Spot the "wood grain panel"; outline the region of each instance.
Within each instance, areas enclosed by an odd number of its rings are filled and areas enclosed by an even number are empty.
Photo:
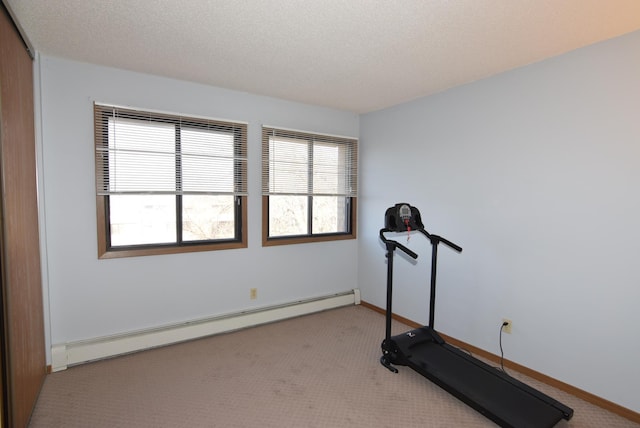
[[[3,379],[6,384],[7,417],[10,426],[26,427],[46,373],[42,288],[40,262],[38,221],[34,117],[33,62],[3,7],[0,16],[0,119],[0,167],[2,200],[2,271],[4,330],[4,357],[6,369]]]

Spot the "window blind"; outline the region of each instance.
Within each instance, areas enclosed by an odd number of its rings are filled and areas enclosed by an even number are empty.
[[[262,132],[262,195],[301,195],[357,197],[357,139],[267,127],[263,127]]]
[[[96,172],[97,195],[130,194],[188,194],[235,195],[242,196],[247,194],[247,124],[160,113],[148,112],[105,105],[94,104]]]

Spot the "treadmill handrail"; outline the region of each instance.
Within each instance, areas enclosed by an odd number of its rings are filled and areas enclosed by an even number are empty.
[[[445,244],[459,253],[462,252],[462,247],[461,247],[454,243],[438,235],[430,234],[425,230],[423,229],[418,229],[418,231],[419,231],[425,235],[431,242],[435,244],[440,243],[440,242]]]
[[[430,240],[432,244],[436,245],[440,243],[444,243],[451,248],[460,253],[464,249],[451,241],[438,235],[430,234],[424,229],[422,228],[416,230],[427,236],[426,237]],[[394,240],[389,239],[383,234],[386,232],[391,232],[391,230],[387,228],[380,229],[380,237],[383,242],[388,245],[392,245],[396,248],[400,249],[412,258],[417,259],[418,255],[414,252],[398,242]]]
[[[384,235],[384,232],[389,232],[390,230],[386,228],[384,228],[380,230],[380,237],[383,242],[388,246],[391,245],[393,249],[394,248],[398,248],[414,259],[418,259],[418,254],[417,254],[408,248],[398,242],[394,240],[387,239]]]

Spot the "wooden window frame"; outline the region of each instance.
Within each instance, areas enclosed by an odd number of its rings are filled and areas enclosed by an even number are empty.
[[[146,244],[126,246],[111,247],[109,243],[110,239],[108,211],[109,195],[103,195],[98,191],[105,181],[102,175],[105,161],[96,154],[96,206],[98,258],[102,259],[173,254],[246,248],[248,244],[248,229],[246,183],[247,172],[246,165],[247,135],[247,125],[243,123],[217,121],[212,119],[187,117],[172,114],[95,104],[94,109],[94,124],[96,148],[105,143],[104,124],[105,113],[103,109],[113,108],[128,112],[136,112],[153,117],[158,117],[164,120],[171,119],[193,121],[213,121],[217,123],[226,123],[239,129],[239,135],[235,141],[239,150],[245,158],[239,172],[241,178],[243,191],[235,196],[236,209],[235,214],[236,239],[192,241],[157,244]],[[175,195],[178,203],[181,196]]]
[[[269,167],[268,163],[269,151],[269,137],[273,135],[274,131],[305,140],[311,141],[316,140],[322,141],[329,140],[348,142],[353,153],[351,153],[350,170],[355,176],[351,178],[355,191],[357,191],[357,139],[349,137],[341,137],[273,127],[263,126],[262,133],[262,185],[263,189],[262,204],[262,246],[273,246],[320,242],[324,242],[357,239],[357,199],[355,195],[346,196],[348,205],[348,228],[347,232],[329,233],[316,233],[310,232],[306,234],[298,235],[279,236],[271,237],[269,229]],[[309,199],[314,195],[308,194]]]

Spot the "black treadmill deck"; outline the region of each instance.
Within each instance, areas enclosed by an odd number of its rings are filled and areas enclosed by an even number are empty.
[[[553,427],[562,419],[570,419],[574,411],[563,404],[497,369],[446,343],[437,343],[433,336],[440,339],[437,334],[426,326],[391,338],[391,344],[395,351],[396,358],[391,363],[408,366],[415,370],[501,426],[519,428],[534,428]]]

